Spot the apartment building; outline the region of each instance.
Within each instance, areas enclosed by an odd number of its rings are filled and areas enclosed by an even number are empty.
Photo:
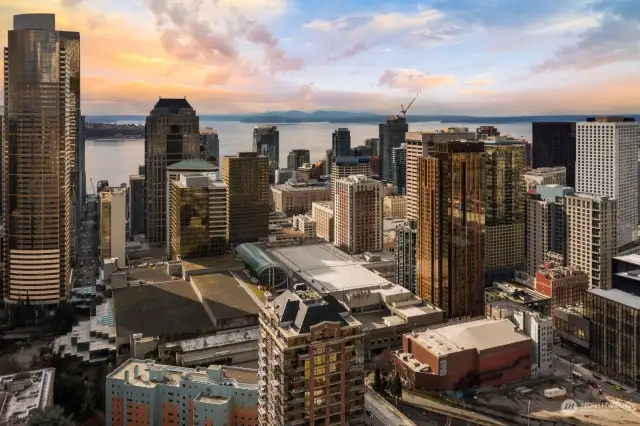
[[[286,184],[271,186],[271,193],[273,206],[275,211],[284,213],[288,216],[309,213],[312,209],[312,203],[318,201],[331,200],[331,186],[325,183],[319,183],[315,181],[299,182],[291,181]]]
[[[127,215],[127,192],[126,188],[111,188],[106,192],[100,192],[99,216],[100,224],[100,237],[101,255],[102,259],[117,258],[119,267],[125,267],[127,262],[125,249],[127,233],[126,229]]]
[[[566,197],[566,206],[568,230],[568,251],[567,264],[581,268],[589,275],[589,288],[599,288],[606,289],[611,288],[611,262],[617,248],[617,212],[618,200],[606,197],[583,194],[577,194]]]
[[[539,185],[555,185],[566,186],[566,167],[543,167],[527,171],[523,176],[526,191],[534,189]]]
[[[536,274],[535,287],[536,291],[551,298],[551,315],[555,322],[556,308],[581,305],[584,301],[584,294],[589,285],[589,277],[587,273],[579,268],[574,266],[567,266],[567,267],[551,262],[544,265]]]
[[[330,242],[334,242],[334,211],[332,202],[325,201],[321,202],[312,202],[312,219],[316,221],[316,234],[317,238],[321,238]]]
[[[383,238],[383,205],[384,189],[381,183],[362,175],[355,175],[340,179],[336,183],[336,190],[334,203],[335,227],[334,235],[336,245],[345,249],[351,253],[362,253],[382,250]]]
[[[257,370],[217,365],[212,365],[207,368],[190,368],[156,364],[149,360],[140,360],[131,358],[117,368],[106,377],[106,410],[105,415],[107,424],[114,426],[135,425],[158,426],[205,426],[224,425],[259,426],[257,411],[258,401]]]
[[[383,202],[383,212],[385,218],[402,218],[406,217],[407,207],[407,200],[405,196],[401,195],[397,195],[395,196],[385,196]]]
[[[337,424],[345,426],[356,426],[365,425],[364,386],[364,334],[361,323],[350,316],[349,309],[330,295],[322,297],[312,290],[296,291],[287,290],[260,311],[259,374],[259,425],[282,426],[293,424]]]
[[[366,157],[344,156],[342,157],[335,157],[331,168],[332,200],[334,199],[336,183],[339,179],[354,175],[362,175],[370,178],[372,175],[371,157]]]

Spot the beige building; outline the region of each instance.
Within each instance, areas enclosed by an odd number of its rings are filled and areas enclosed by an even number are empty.
[[[456,128],[452,127],[444,130],[429,131],[407,132],[405,136],[406,150],[406,186],[407,208],[407,218],[414,220],[418,219],[418,158],[425,156],[429,153],[434,141],[444,141],[462,139],[475,139],[476,134],[468,128]]]
[[[578,267],[589,274],[589,288],[611,289],[611,263],[617,249],[617,200],[606,197],[595,196],[586,194],[577,194],[566,197],[567,209],[568,235],[568,265]]]
[[[110,188],[109,191],[100,193],[100,233],[101,255],[102,259],[117,258],[119,267],[126,267],[126,254],[125,250],[126,238],[126,229],[127,211],[126,207],[127,199],[127,192],[126,188]]]
[[[307,214],[308,215],[298,215],[293,217],[293,228],[303,234],[305,238],[309,239],[316,238],[316,232],[317,224],[315,220],[311,216]]]
[[[321,202],[316,202],[312,203],[312,219],[316,221],[316,234],[317,238],[321,238],[330,242],[334,241],[334,211],[332,202],[328,201],[323,201]]]
[[[559,185],[563,186],[566,185],[566,167],[543,167],[530,170],[524,174],[525,190],[535,189],[539,185]]]
[[[312,203],[316,201],[323,201],[331,199],[331,187],[326,184],[311,181],[309,182],[291,182],[281,185],[276,185],[271,187],[271,193],[273,206],[275,211],[281,212],[289,216],[308,213],[312,210]]]
[[[333,162],[331,170],[331,183],[332,187],[331,196],[331,200],[334,200],[336,186],[336,182],[340,179],[354,175],[361,175],[369,178],[372,176],[371,161],[370,157],[363,157],[349,156],[347,157],[336,157]]]
[[[384,189],[381,182],[374,180],[362,175],[356,175],[341,179],[336,182],[336,190],[334,203],[335,227],[334,235],[336,245],[347,250],[351,253],[361,253],[382,250],[383,238],[383,205]]]
[[[406,217],[407,203],[406,197],[402,195],[396,196],[385,196],[383,201],[384,205],[383,209],[385,218],[402,218]]]
[[[361,323],[351,316],[348,309],[331,295],[321,296],[313,290],[294,291],[287,290],[262,310],[260,316],[259,369],[258,387],[259,391],[258,421],[260,425],[315,424],[365,426],[364,383],[364,334]]]

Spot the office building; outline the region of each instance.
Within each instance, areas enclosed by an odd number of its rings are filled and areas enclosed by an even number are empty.
[[[287,168],[292,170],[296,170],[305,164],[311,163],[310,158],[310,151],[306,149],[295,149],[290,151],[287,157]]]
[[[125,248],[127,233],[126,229],[127,209],[126,205],[127,201],[127,191],[125,186],[120,188],[111,188],[107,191],[100,193],[99,217],[100,225],[100,249],[102,259],[109,259],[113,258],[118,259],[118,266],[123,267],[127,264]]]
[[[86,124],[86,120],[85,116],[80,116],[78,127],[76,147],[77,153],[76,152],[77,186],[77,190],[75,203],[76,209],[74,219],[76,222],[74,228],[79,238],[80,228],[83,216],[83,208],[86,202],[86,196],[87,192],[86,183],[86,137],[85,132]],[[0,141],[1,139],[1,129],[0,131]],[[78,237],[76,241],[81,241]],[[1,174],[0,176],[0,183],[1,181]]]
[[[333,203],[329,201],[312,202],[312,219],[316,221],[316,234],[317,238],[321,238],[329,242],[334,242],[334,216]]]
[[[332,152],[334,157],[350,156],[352,155],[351,146],[351,137],[350,132],[348,128],[337,128],[332,135]]]
[[[406,194],[406,143],[403,143],[400,147],[392,148],[392,182],[396,188],[397,194],[402,195]]]
[[[145,180],[144,176],[136,175],[129,175],[129,212],[128,216],[129,230],[129,236],[144,234],[145,230],[145,191],[144,184]]]
[[[466,128],[449,128],[444,130],[439,130],[428,132],[407,132],[405,136],[406,152],[406,174],[407,218],[414,220],[418,220],[418,159],[428,155],[434,142],[441,141],[475,139],[475,133]]]
[[[5,231],[3,293],[5,303],[16,303],[27,298],[31,304],[57,304],[68,295],[72,274],[72,249],[75,225],[73,204],[78,191],[77,150],[80,117],[80,33],[56,30],[54,14],[24,14],[13,16],[13,29],[8,31],[8,44],[4,51],[4,103],[2,139],[2,199]]]
[[[253,152],[259,153],[258,155],[268,157],[269,177],[269,183],[273,183],[275,179],[275,171],[279,169],[279,131],[276,125],[262,125],[258,126],[255,126],[253,132]]]
[[[409,290],[415,294],[416,292],[416,261],[417,229],[415,221],[408,220],[407,222],[396,227],[396,244],[394,256],[395,279],[395,283]]]
[[[200,146],[204,148],[204,154],[205,152],[204,160],[205,160],[219,167],[220,165],[220,147],[219,136],[217,131],[210,127],[206,127],[206,128],[200,131]]]
[[[324,168],[325,170],[324,159],[313,164],[304,164],[297,169],[295,173],[295,179],[301,182],[314,180],[317,181],[327,181],[326,176],[324,176]]]
[[[293,216],[292,224],[292,228],[302,233],[305,239],[316,239],[316,234],[317,224],[310,214],[306,214]]]
[[[336,246],[343,248],[351,253],[360,253],[378,251],[382,250],[383,236],[383,206],[384,190],[381,183],[363,175],[355,175],[340,179],[336,183],[336,190],[334,204],[335,229],[334,233]]]
[[[599,288],[606,289],[611,288],[611,261],[616,252],[617,244],[617,200],[606,197],[595,196],[587,194],[577,194],[566,197],[566,206],[568,237],[567,245],[568,249],[567,264],[581,268],[589,275],[589,288]]]
[[[325,154],[325,173],[328,177],[332,175],[332,168],[334,160],[333,151],[334,150],[328,149]]]
[[[256,153],[246,152],[241,152],[234,156],[223,156],[223,163],[222,180],[227,186],[227,197],[226,201],[227,217],[227,232],[226,237],[229,244],[237,245],[247,242],[256,242],[263,238],[267,238],[269,230],[270,193],[269,180],[269,158]]]
[[[528,191],[535,190],[538,185],[555,185],[566,186],[566,167],[543,167],[541,168],[533,169],[526,172],[523,177],[524,179],[525,189]]]
[[[259,369],[259,425],[282,426],[289,424],[329,424],[357,426],[365,425],[364,386],[364,334],[361,323],[350,316],[349,309],[329,294],[322,297],[312,290],[298,291],[287,290],[261,310],[260,317]]]
[[[145,179],[146,201],[146,239],[153,246],[165,246],[167,241],[167,227],[168,186],[167,167],[186,159],[199,159],[199,117],[186,99],[160,98],[146,119],[145,130]]]
[[[34,411],[47,409],[53,405],[53,397],[55,368],[47,368],[47,369],[24,371],[8,375],[0,376],[0,417],[0,424],[4,426],[22,426],[31,424],[30,419]]]
[[[312,208],[312,203],[318,201],[328,201],[331,197],[331,186],[325,183],[319,183],[315,181],[302,182],[290,181],[287,184],[271,186],[270,190],[273,202],[272,204],[275,211],[284,213],[288,216],[292,216],[311,212]]]
[[[539,268],[546,260],[551,252],[562,258],[562,264],[566,264],[567,256],[568,233],[566,211],[566,197],[574,194],[573,188],[557,185],[539,185],[527,195],[526,213],[527,217],[525,233],[526,245],[526,271],[529,276],[534,276]]]
[[[493,137],[489,137],[484,141],[485,157],[485,188],[484,192],[485,220],[485,282],[491,283],[496,280],[504,280],[511,279],[517,270],[523,269],[525,262],[525,204],[525,192],[523,184],[523,176],[525,169],[525,147],[522,142],[507,140],[497,140]]]
[[[385,123],[379,124],[379,135],[380,151],[377,156],[380,158],[380,165],[379,174],[383,181],[391,181],[393,172],[392,161],[392,149],[398,147],[405,141],[405,135],[409,129],[408,124],[405,117],[397,115],[393,115],[388,118]]]
[[[551,310],[551,316],[556,322],[556,310],[559,308],[564,308],[581,305],[584,301],[584,296],[589,284],[589,277],[587,273],[579,268],[574,266],[569,266],[565,267],[552,262],[547,262],[536,274],[535,287],[536,291],[551,298],[552,305]]]
[[[369,147],[365,145],[361,145],[361,146],[354,147],[352,150],[352,155],[357,156],[371,156],[372,154],[372,149]]]
[[[370,178],[372,176],[371,157],[362,157],[346,156],[344,157],[336,157],[332,166],[331,182],[332,188],[332,196],[331,198],[333,201],[336,188],[336,182],[340,179],[354,175],[363,175]]]
[[[276,170],[275,179],[275,184],[278,185],[286,184],[289,180],[296,180],[296,171],[293,169],[281,169],[283,168]]]
[[[185,173],[180,175],[179,179],[171,182],[170,192],[169,235],[168,255],[174,259],[180,259],[204,257],[226,253],[226,185],[222,182],[212,180],[203,173]]]
[[[383,217],[388,218],[406,218],[406,211],[407,201],[405,196],[399,195],[393,195],[391,196],[385,196],[383,200]]]
[[[191,368],[157,364],[149,360],[140,360],[131,358],[117,368],[106,377],[106,410],[105,415],[107,424],[115,426],[136,424],[149,425],[174,425],[178,426],[203,425],[225,425],[236,424],[248,426],[258,426],[257,408],[258,404],[257,370],[219,365],[212,365],[207,368]]]
[[[380,144],[380,139],[378,138],[367,138],[369,139],[365,139],[365,147],[366,147],[370,150],[370,154],[368,155],[375,156],[380,156],[381,149]],[[354,155],[356,155],[355,152]]]
[[[145,176],[146,165],[138,165],[138,175],[143,176]]]
[[[566,167],[566,186],[575,187],[576,183],[576,122],[534,122],[532,125],[532,168],[551,167]]]
[[[640,129],[633,118],[605,117],[588,118],[586,122],[577,123],[577,192],[588,193],[616,199],[618,215],[617,222],[618,231],[617,236],[617,245],[621,247],[636,240],[638,236],[638,167],[637,162],[640,143]]]
[[[476,128],[475,139],[484,140],[500,137],[500,132],[498,128],[494,126],[481,126]]]
[[[447,142],[434,142],[433,152],[427,157],[421,158],[418,163],[419,191],[419,207],[417,261],[417,294],[424,300],[442,309],[450,319],[483,315],[484,287],[484,199],[485,181],[484,143],[475,141],[451,141]]]

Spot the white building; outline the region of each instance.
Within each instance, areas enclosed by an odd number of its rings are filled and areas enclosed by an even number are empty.
[[[559,166],[557,167],[544,167],[533,169],[524,174],[523,177],[526,189],[534,189],[539,185],[557,185],[566,186],[566,168]]]
[[[577,124],[577,144],[576,191],[609,197],[617,200],[618,217],[617,246],[622,246],[637,239],[638,217],[638,150],[640,146],[640,130],[637,123],[628,119],[616,117],[599,117]]]

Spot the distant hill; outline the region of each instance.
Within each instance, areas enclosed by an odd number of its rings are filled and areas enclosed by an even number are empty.
[[[386,121],[389,115],[360,112],[321,110],[306,112],[295,110],[288,111],[277,111],[253,114],[211,115],[205,114],[200,116],[201,120],[208,121],[235,121],[247,123],[293,123],[316,122],[347,123],[377,123]],[[546,121],[555,122],[570,121],[568,122],[582,121],[588,116],[607,115],[605,114],[564,115],[497,116],[467,116],[445,115],[411,115],[406,118],[408,122],[430,122],[482,124],[483,123],[499,124],[516,123],[542,122]],[[89,122],[110,123],[120,121],[128,122],[133,121],[144,121],[145,115],[90,115],[86,117]],[[640,115],[634,114],[622,114],[627,116],[635,117],[640,122]]]

